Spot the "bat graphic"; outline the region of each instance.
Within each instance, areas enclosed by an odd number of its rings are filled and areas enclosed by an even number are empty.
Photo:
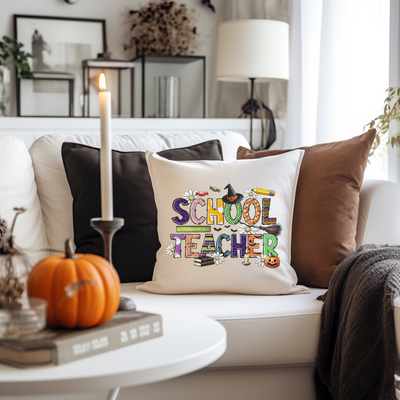
[[[231,229],[232,232],[237,232],[238,230]]]
[[[221,228],[212,228],[216,231],[220,231],[223,229]]]
[[[229,228],[231,226],[229,225],[227,226],[225,226],[225,228]]]

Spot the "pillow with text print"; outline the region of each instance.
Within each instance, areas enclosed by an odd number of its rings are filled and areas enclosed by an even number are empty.
[[[190,161],[182,162],[172,161],[148,151],[146,155],[158,213],[158,231],[161,247],[158,252],[152,281],[139,285],[137,289],[148,292],[164,294],[203,293],[219,292],[268,295],[303,293],[309,292],[308,288],[297,285],[297,276],[290,264],[292,220],[297,181],[304,150],[297,150],[282,155],[254,160],[220,161]]]

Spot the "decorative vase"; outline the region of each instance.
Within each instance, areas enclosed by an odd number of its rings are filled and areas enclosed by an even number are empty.
[[[155,118],[180,118],[180,78],[172,76],[154,76],[155,98]]]
[[[10,98],[11,78],[10,69],[4,65],[0,65],[0,117],[9,116],[10,114]]]

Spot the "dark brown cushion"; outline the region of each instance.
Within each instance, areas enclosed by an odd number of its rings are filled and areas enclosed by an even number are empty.
[[[120,277],[121,282],[132,282],[147,281],[152,279],[157,250],[160,246],[157,231],[157,213],[152,186],[144,152],[140,151],[123,152],[112,150],[114,216],[124,218],[125,224],[115,235],[113,241],[112,255],[113,263]],[[90,225],[90,218],[101,217],[100,174],[100,152],[98,148],[76,143],[63,143],[62,150],[62,157],[73,200],[73,215],[74,237],[77,253],[89,253],[103,256],[104,250],[102,238]],[[221,144],[217,139],[183,148],[162,150],[158,154],[166,158],[177,161],[194,160],[222,160],[223,156]]]
[[[356,248],[356,232],[359,202],[359,194],[370,150],[375,137],[376,131],[372,129],[365,133],[348,140],[317,145],[303,148],[305,152],[300,171],[296,193],[292,232],[291,263],[298,276],[298,283],[309,286],[326,288],[337,265]],[[273,150],[253,151],[246,148],[240,147],[237,154],[237,159],[250,159],[271,156],[287,152],[292,150]]]

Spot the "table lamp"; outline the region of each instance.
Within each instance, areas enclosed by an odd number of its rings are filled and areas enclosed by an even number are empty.
[[[237,20],[224,22],[219,25],[218,34],[217,79],[222,81],[237,82],[247,82],[250,78],[251,86],[250,115],[250,144],[253,149],[252,137],[253,101],[254,81],[263,82],[271,82],[289,80],[289,26],[286,22],[262,19],[252,19],[250,20]],[[275,123],[270,112],[271,124]]]

